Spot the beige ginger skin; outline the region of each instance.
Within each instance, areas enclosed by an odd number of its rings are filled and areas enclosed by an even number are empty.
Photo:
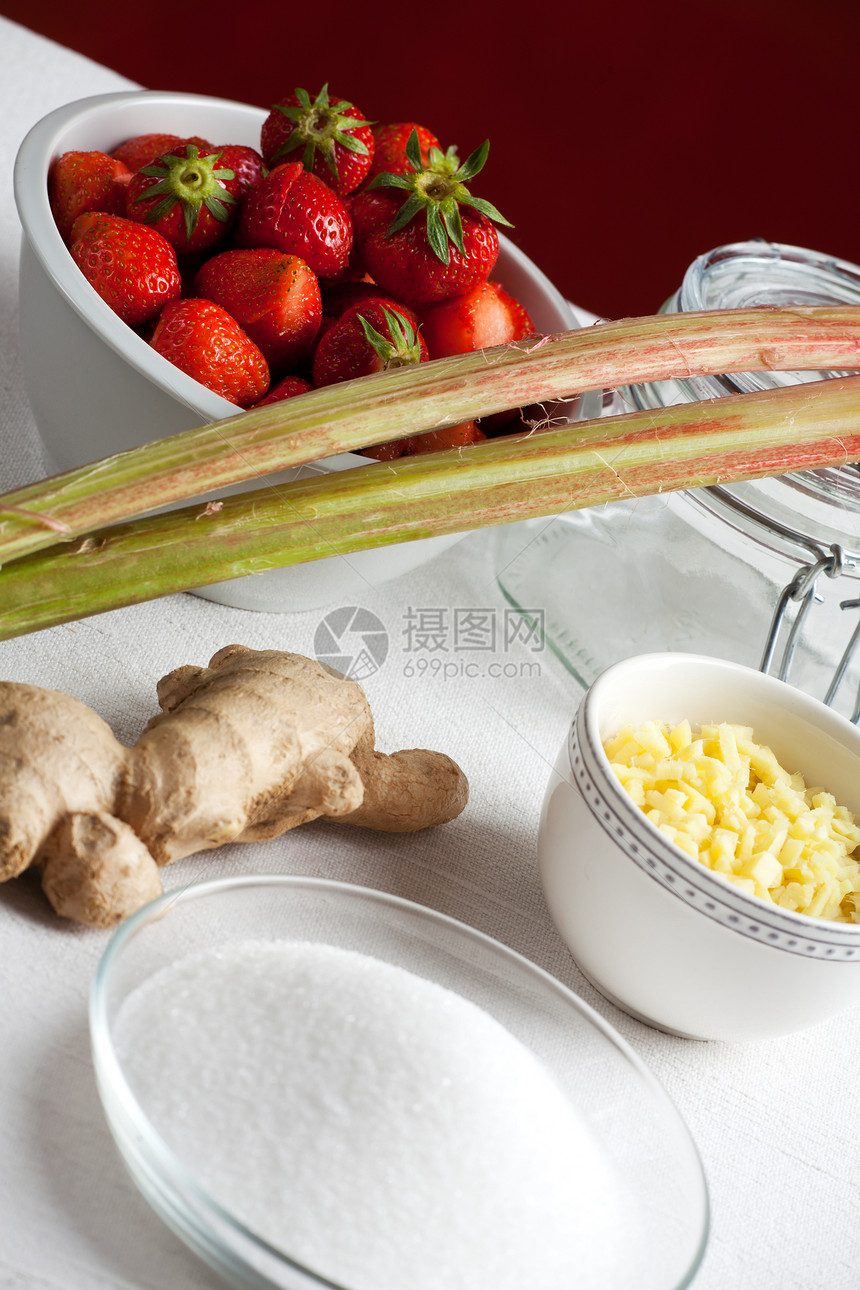
[[[111,927],[162,891],[159,869],[173,860],[228,843],[266,840],[317,817],[393,832],[411,832],[452,820],[466,805],[469,787],[461,769],[445,754],[417,749],[386,754],[376,751],[372,715],[361,686],[324,665],[300,655],[230,645],[214,655],[207,667],[183,666],[168,674],[157,684],[160,709],[133,747],[123,746],[96,713],[66,693],[0,681],[0,882],[34,865],[42,871],[42,888],[58,914],[93,927]]]

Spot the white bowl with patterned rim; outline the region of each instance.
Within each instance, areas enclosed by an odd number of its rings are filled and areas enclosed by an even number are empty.
[[[623,726],[653,720],[674,724],[686,718],[694,726],[725,721],[752,727],[756,741],[770,746],[783,766],[833,794],[838,802],[860,817],[860,730],[825,705],[775,678],[717,658],[667,653],[636,656],[609,667],[593,684],[581,702],[547,788],[539,831],[539,867],[547,904],[558,929],[584,974],[607,998],[638,1019],[669,1032],[691,1038],[733,1041],[758,1040],[805,1028],[860,1003],[860,925],[801,915],[742,891],[670,842],[623,790],[604,751],[602,742]]]
[[[53,111],[36,124],[21,144],[15,166],[15,198],[23,230],[20,275],[20,345],[29,397],[53,469],[75,467],[162,436],[235,415],[237,408],[173,366],[116,316],[77,269],[54,224],[47,197],[47,173],[52,158],[73,149],[109,151],[136,134],[155,132],[202,136],[217,146],[232,142],[259,148],[260,128],[267,114],[263,108],[211,97],[160,91],[121,91],[84,98]],[[368,587],[409,572],[462,538],[463,533],[417,540],[223,582],[197,590],[205,598],[235,607],[268,611],[306,610],[353,599]],[[570,305],[535,264],[507,238],[500,235],[500,255],[493,277],[524,305],[540,332],[564,331],[579,325]],[[246,488],[317,473],[374,465],[371,459],[357,454],[342,454],[308,466],[239,485]]]

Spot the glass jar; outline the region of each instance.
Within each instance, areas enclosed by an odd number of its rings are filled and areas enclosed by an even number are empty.
[[[775,673],[857,720],[860,651],[860,468],[848,465],[766,479],[618,502],[499,529],[496,552],[497,579],[507,599],[543,629],[547,643],[584,687],[609,664],[631,654],[653,650],[687,650],[731,659]],[[807,250],[755,240],[718,248],[696,259],[661,312],[779,305],[860,304],[860,267]],[[637,385],[605,397],[606,411],[661,408],[680,403],[820,379],[837,373],[756,372]]]

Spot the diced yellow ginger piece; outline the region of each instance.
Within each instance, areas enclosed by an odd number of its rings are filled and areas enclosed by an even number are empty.
[[[671,749],[665,730],[655,721],[647,722],[636,730],[633,737],[640,745],[642,751],[650,753],[656,758],[663,758],[670,755]]]
[[[752,879],[734,874],[728,874],[724,876],[736,887],[750,895],[756,895],[756,884]]]
[[[713,801],[686,780],[684,785],[687,799],[686,809],[689,814],[704,816],[711,825],[715,822],[717,808]]]
[[[679,753],[688,747],[692,741],[692,733],[690,722],[685,719],[669,731],[668,736],[668,740],[671,747],[675,753]]]
[[[816,888],[812,899],[803,912],[814,917],[828,917],[827,910],[835,894],[831,883],[825,881],[820,883]],[[839,902],[837,897],[835,903],[837,907]]]
[[[606,741],[604,748],[610,761],[627,765],[631,763],[633,757],[641,752],[640,745],[633,738],[629,728],[625,728],[615,736]]]
[[[751,769],[759,779],[771,785],[780,780],[784,781],[788,778],[787,774],[781,767],[774,753],[768,748],[760,745],[750,744],[745,750]]]
[[[791,870],[799,858],[803,850],[803,842],[796,838],[787,836],[779,853],[779,860],[784,871]]]
[[[680,830],[675,830],[675,835],[673,839],[674,844],[697,861],[699,858],[699,848],[695,838],[691,836],[689,832]]]
[[[718,759],[708,756],[704,756],[697,762],[697,780],[708,793],[713,796],[727,793],[737,786],[728,768],[723,765]]]
[[[741,871],[743,875],[753,879],[756,883],[766,890],[779,885],[781,881],[783,872],[781,864],[775,855],[768,851],[764,851],[753,859],[745,864]]]
[[[793,821],[789,828],[789,836],[807,842],[813,837],[815,830],[815,823],[810,811],[805,814],[800,815]]]
[[[755,822],[746,822],[739,833],[739,840],[736,855],[742,863],[749,861],[754,855],[757,847],[757,834]]]
[[[682,822],[684,817],[686,806],[686,795],[680,788],[674,787],[666,787],[663,791],[663,796],[666,810],[670,818],[678,820]]]
[[[718,729],[718,740],[721,758],[725,765],[732,770],[738,770],[741,766],[741,759],[738,749],[735,734],[732,726],[723,722]]]
[[[654,762],[653,772],[654,778],[659,782],[663,781],[676,782],[683,780],[686,768],[683,763],[666,758]]]
[[[860,829],[853,821],[844,808],[839,808],[834,815],[831,826],[833,834],[844,839],[847,847],[852,850],[860,843]]]
[[[627,792],[633,802],[644,809],[645,805],[645,780],[634,777],[629,778],[629,779],[622,781]]]

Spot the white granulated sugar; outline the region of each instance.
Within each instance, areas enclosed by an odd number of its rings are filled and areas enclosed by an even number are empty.
[[[117,1047],[131,1084],[158,1133],[213,1197],[262,1237],[311,1269],[353,1290],[564,1290],[614,1284],[610,1271],[624,1236],[609,1164],[547,1069],[495,1019],[465,998],[406,971],[354,952],[317,944],[249,942],[191,956],[161,971],[125,1002],[116,1027]]]

